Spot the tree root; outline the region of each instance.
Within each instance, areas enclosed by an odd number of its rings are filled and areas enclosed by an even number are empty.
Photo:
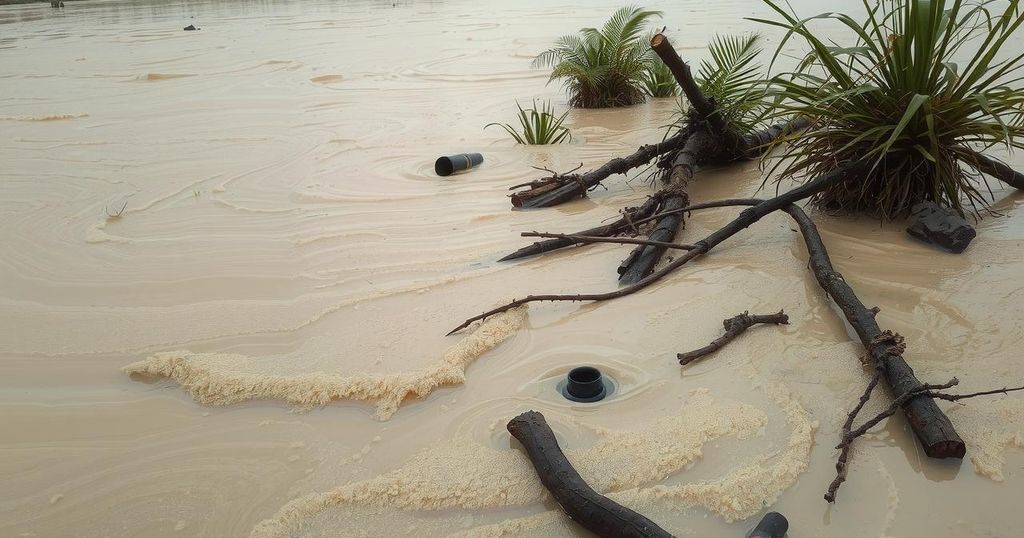
[[[523,446],[542,483],[570,518],[597,535],[603,537],[671,538],[672,535],[644,516],[617,503],[593,490],[582,478],[565,456],[541,412],[528,411],[510,420],[506,428]]]
[[[706,346],[689,352],[676,354],[680,365],[687,365],[705,356],[716,352],[749,328],[756,324],[789,324],[789,318],[781,309],[778,313],[763,315],[750,315],[748,311],[722,321],[726,332]]]
[[[992,176],[1013,187],[1020,190],[1024,190],[1024,174],[1016,171],[1006,164],[977,152],[969,151],[966,158],[968,163],[980,172]]]

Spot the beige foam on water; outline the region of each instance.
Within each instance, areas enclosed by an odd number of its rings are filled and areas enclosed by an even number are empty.
[[[446,351],[441,361],[433,366],[415,371],[390,374],[369,374],[347,375],[325,372],[285,376],[260,371],[258,363],[248,356],[220,353],[165,352],[124,367],[124,373],[171,378],[179,384],[198,402],[211,405],[224,405],[255,399],[277,399],[302,407],[322,406],[334,400],[345,399],[376,402],[376,417],[386,421],[397,411],[403,400],[410,396],[421,398],[440,386],[455,385],[465,382],[465,370],[472,362],[516,333],[525,324],[528,306],[523,306],[492,316],[478,325],[472,332]]]
[[[651,503],[703,506],[729,520],[755,514],[792,484],[805,467],[813,436],[814,424],[794,400],[780,397],[792,432],[788,446],[775,456],[756,459],[719,480],[675,487],[654,485],[694,464],[702,456],[705,443],[728,436],[742,440],[762,433],[769,419],[764,412],[747,404],[720,402],[705,389],[694,390],[679,413],[659,418],[646,428],[633,431],[597,429],[599,440],[591,447],[564,451],[588,484],[627,505]],[[399,469],[366,481],[343,485],[331,491],[304,496],[286,505],[274,518],[264,521],[253,530],[253,537],[287,536],[297,532],[323,512],[334,511],[329,528],[343,535],[357,535],[364,531],[365,517],[372,518],[379,533],[382,525],[414,526],[422,533],[426,524],[459,526],[443,515],[417,518],[420,512],[460,509],[471,510],[506,508],[537,503],[548,497],[527,458],[520,450],[500,450],[466,439],[441,442],[425,450]],[[563,524],[561,515],[542,514],[469,529],[469,534],[485,536],[517,531],[545,532]],[[350,511],[364,516],[354,517]]]

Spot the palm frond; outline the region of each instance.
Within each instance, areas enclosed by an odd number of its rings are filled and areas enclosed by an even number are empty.
[[[642,102],[645,96],[644,77],[648,75],[652,57],[648,45],[642,41],[644,28],[652,18],[659,17],[662,13],[631,6],[626,6],[616,11],[600,28],[582,28],[578,34],[564,36],[555,41],[555,46],[537,56],[533,62],[534,67],[553,67],[549,81],[563,79],[570,96],[571,106],[590,107],[624,106]]]

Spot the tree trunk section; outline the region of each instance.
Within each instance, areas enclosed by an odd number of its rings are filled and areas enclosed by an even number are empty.
[[[904,359],[896,346],[879,340],[882,332],[875,320],[875,311],[868,309],[859,299],[840,273],[833,268],[825,246],[812,220],[798,207],[791,205],[782,209],[792,216],[800,228],[808,251],[810,265],[819,284],[840,308],[872,358],[884,367],[885,378],[896,399],[922,385],[912,368]],[[949,419],[931,398],[921,397],[912,399],[903,405],[904,414],[927,455],[933,458],[963,458],[967,449]]]
[[[599,536],[610,538],[671,538],[672,535],[644,516],[621,505],[596,492],[582,478],[563,454],[553,433],[540,412],[529,411],[512,419],[507,425],[508,431],[521,442],[542,483],[570,518]]]
[[[655,266],[667,248],[663,246],[640,246],[633,250],[628,258],[618,268],[620,284],[632,284],[651,274]],[[677,233],[683,221],[683,212],[677,212],[666,216],[659,220],[656,226],[648,235],[648,240],[669,243],[673,242]],[[659,207],[659,211],[669,211],[678,210],[686,206],[688,202],[688,196],[681,190],[666,197],[664,204]]]

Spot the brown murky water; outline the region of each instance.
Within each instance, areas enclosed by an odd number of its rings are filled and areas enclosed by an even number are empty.
[[[502,425],[523,409],[543,410],[586,479],[680,535],[740,536],[768,506],[788,515],[794,536],[1011,536],[1019,532],[1024,476],[1024,400],[1016,395],[947,406],[972,455],[960,465],[924,460],[898,418],[857,444],[851,476],[834,507],[820,499],[831,477],[838,423],[865,383],[856,346],[806,270],[804,249],[784,216],[769,217],[700,262],[639,294],[602,305],[539,305],[495,320],[471,336],[441,336],[462,319],[523,293],[611,290],[624,247],[596,246],[510,264],[492,261],[523,244],[522,230],[571,231],[590,227],[649,192],[642,181],[617,178],[585,200],[547,211],[510,212],[505,188],[537,175],[529,166],[593,166],[657,137],[675,106],[669,99],[624,110],[572,111],[573,145],[520,148],[484,123],[512,119],[515,99],[552,98],[563,109],[564,95],[528,64],[556,35],[602,21],[618,4],[607,0],[554,5],[543,2],[75,2],[55,11],[44,4],[0,7],[0,493],[0,536],[492,535],[569,535],[580,532],[556,511]],[[1024,380],[1023,196],[996,190],[998,215],[982,221],[977,242],[962,256],[947,255],[908,240],[898,226],[821,217],[822,232],[837,265],[868,305],[879,305],[882,325],[908,337],[908,359],[926,380],[943,381],[958,374],[966,391]],[[697,57],[713,33],[750,30],[741,17],[765,13],[755,0],[708,2],[648,2],[667,12],[672,39],[684,56]],[[743,310],[776,311],[791,313],[792,326],[753,330],[717,356],[680,372],[673,353],[701,346],[720,332],[720,320]],[[581,363],[601,365],[619,384],[613,397],[598,405],[570,405],[553,392],[558,376]],[[706,173],[691,189],[694,201],[755,192],[761,179],[755,164]],[[473,173],[438,179],[431,170],[437,154],[482,150],[487,162]],[[732,209],[695,214],[684,235],[691,240],[726,222]],[[170,375],[173,380],[121,372],[130,363],[133,370]],[[797,6],[818,12],[827,6],[807,0]]]

